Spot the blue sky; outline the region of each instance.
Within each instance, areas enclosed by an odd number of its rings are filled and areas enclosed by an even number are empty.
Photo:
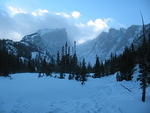
[[[38,22],[35,22],[37,19],[34,18],[38,18],[38,21],[45,20],[50,20],[54,23],[60,23],[60,25],[52,25],[56,27],[60,26],[64,27],[64,26],[68,26],[68,29],[72,29],[70,33],[70,35],[78,34],[73,32],[73,29],[76,33],[77,32],[82,30],[82,33],[79,33],[79,36],[74,36],[78,39],[82,39],[86,40],[91,39],[97,35],[102,31],[103,31],[112,27],[118,28],[123,27],[129,27],[130,25],[137,24],[141,24],[140,9],[142,13],[145,21],[145,23],[150,23],[150,0],[0,0],[0,9],[5,11],[7,14],[10,20],[8,20],[18,22],[17,21],[26,22],[26,27],[29,23],[29,25],[33,23],[37,26]],[[20,37],[30,32],[14,31],[16,36],[16,34]],[[24,16],[28,16],[31,19],[31,17],[35,21],[31,20],[23,20]],[[29,31],[31,32],[36,31],[35,26],[32,27],[34,28]],[[22,26],[20,24],[18,27],[20,31]],[[44,23],[43,21],[40,23],[47,24],[52,24],[50,23]],[[38,29],[43,28],[42,24]],[[90,32],[92,34],[91,35],[86,33]],[[17,27],[18,23],[17,23],[17,25],[12,25]],[[57,22],[53,21],[57,19]],[[86,39],[84,37],[90,37]],[[56,17],[56,15],[58,16],[59,15],[60,17]],[[47,15],[52,15],[50,16],[45,16]],[[62,17],[66,17],[64,18],[62,20]],[[51,26],[47,26],[45,27],[49,27]],[[63,22],[63,25],[62,24],[61,22]],[[67,23],[67,25],[65,24],[64,23]],[[6,35],[3,36],[7,37]],[[1,27],[0,30],[2,29]]]
[[[146,23],[149,23],[150,19],[150,0],[2,0],[3,5],[7,6],[10,5],[16,7],[22,8],[31,11],[37,9],[46,9],[53,12],[70,12],[75,10],[79,11],[82,15],[81,21],[87,21],[88,19],[105,18],[112,18],[119,22],[120,23],[126,25],[124,26],[128,26],[132,24],[141,24],[139,10],[141,10],[144,17]]]

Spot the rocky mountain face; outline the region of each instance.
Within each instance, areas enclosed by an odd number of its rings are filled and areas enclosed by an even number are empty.
[[[24,36],[22,40],[21,41],[22,43],[31,44],[42,49],[42,50],[46,51],[50,54],[52,55],[56,55],[57,51],[60,50],[65,43],[68,42],[69,45],[71,45],[71,43],[68,38],[67,33],[65,29],[43,29],[36,32],[36,33]]]
[[[86,58],[86,62],[87,61],[92,63],[96,61],[95,60],[96,54],[102,60],[108,59],[112,53],[118,55],[122,53],[124,49],[124,48],[129,46],[133,43],[137,44],[135,43],[142,42],[139,39],[139,38],[142,34],[142,26],[138,25],[133,25],[126,29],[122,28],[119,29],[119,30],[111,28],[108,32],[104,32],[99,35],[93,40],[91,40],[83,44],[78,46],[78,54],[80,57],[81,58]],[[146,25],[146,32],[150,31],[150,24],[148,25]]]

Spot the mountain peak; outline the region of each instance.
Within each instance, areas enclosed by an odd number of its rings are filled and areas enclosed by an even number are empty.
[[[48,51],[50,54],[55,55],[57,51],[61,49],[61,47],[66,43],[64,42],[68,42],[69,45],[71,45],[70,41],[69,41],[67,33],[65,28],[58,28],[54,29],[44,28],[46,29],[41,29],[39,30],[35,33],[28,35],[24,36],[22,40],[21,41],[21,42],[25,42],[36,46],[42,48],[44,50]]]

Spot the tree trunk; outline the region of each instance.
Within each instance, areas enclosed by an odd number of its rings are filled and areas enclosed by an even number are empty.
[[[142,95],[142,101],[145,102],[146,91],[146,87],[144,85]]]

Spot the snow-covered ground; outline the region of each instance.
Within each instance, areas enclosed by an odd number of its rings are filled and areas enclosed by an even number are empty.
[[[121,82],[116,82],[115,76],[110,76],[97,79],[88,78],[88,82],[84,85],[82,85],[78,82],[74,80],[70,80],[47,77],[38,78],[38,73],[23,73],[21,74],[15,74],[11,75],[12,79],[0,77],[0,113],[150,113],[150,88],[147,88],[146,103],[141,102],[141,90],[138,82],[134,80],[129,82],[125,81]],[[124,86],[130,89],[131,92],[124,88]]]

